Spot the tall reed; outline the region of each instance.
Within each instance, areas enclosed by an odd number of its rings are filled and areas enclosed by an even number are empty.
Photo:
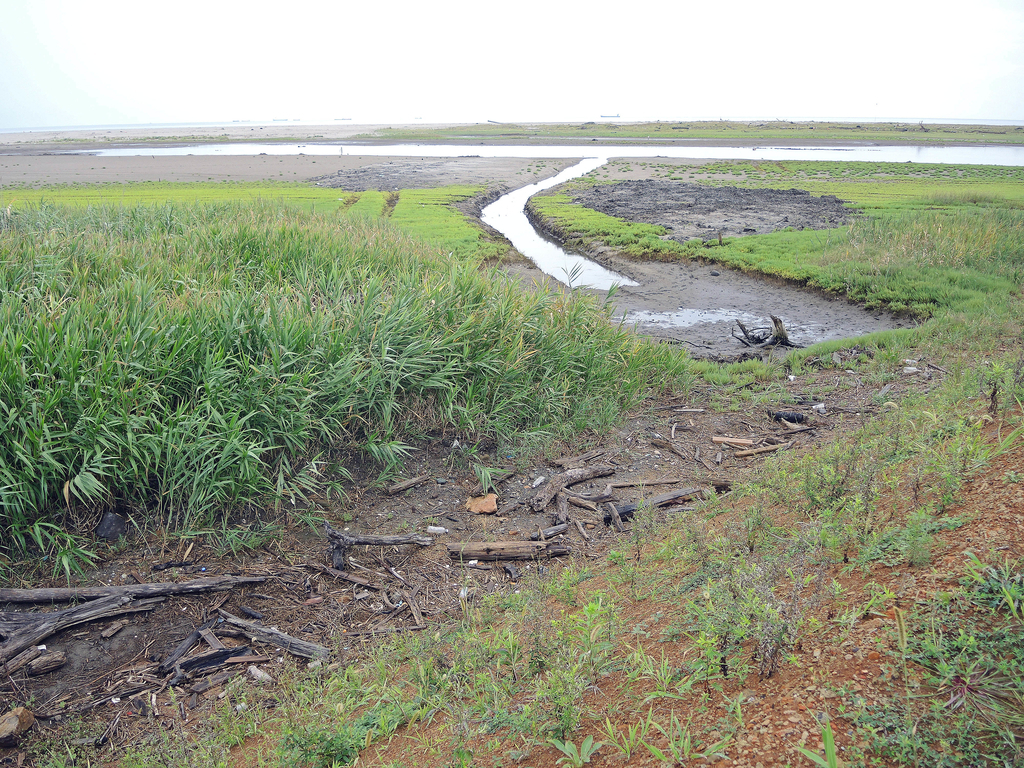
[[[226,509],[249,500],[304,492],[316,486],[324,458],[352,449],[387,465],[401,462],[410,438],[434,429],[512,441],[525,433],[573,431],[610,418],[654,381],[687,376],[688,359],[670,349],[646,344],[608,321],[608,310],[589,297],[555,290],[528,292],[496,273],[480,271],[473,260],[418,244],[393,227],[360,218],[310,215],[256,202],[252,204],[66,209],[52,206],[16,211],[0,239],[0,546],[8,548],[14,534],[69,507],[117,507],[179,525],[205,524]]]

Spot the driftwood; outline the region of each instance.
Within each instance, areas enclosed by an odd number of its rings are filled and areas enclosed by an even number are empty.
[[[775,346],[798,348],[802,346],[794,343],[789,339],[788,333],[781,319],[771,314],[772,329],[763,328],[748,330],[740,320],[735,321],[743,336],[739,336],[731,332],[733,337],[749,347],[760,348]]]
[[[265,581],[266,577],[250,577],[220,576],[197,579],[185,582],[150,583],[120,586],[68,588],[0,589],[0,603],[8,602],[17,603],[64,602],[78,600],[92,600],[113,596],[123,596],[129,599],[227,590],[241,584],[260,583]]]
[[[125,613],[151,610],[157,602],[161,602],[163,598],[155,598],[132,604],[132,596],[125,594],[104,597],[67,609],[44,613],[23,614],[20,620],[4,623],[4,619],[13,614],[0,614],[0,634],[6,635],[6,640],[0,646],[0,664],[12,659],[29,646],[39,645],[42,641],[54,634],[80,624]],[[4,630],[5,626],[17,625],[14,630]]]
[[[330,648],[298,639],[272,628],[247,622],[219,608],[218,613],[224,618],[225,622],[238,628],[250,636],[283,649],[294,655],[306,658],[327,658],[330,654]]]
[[[199,642],[202,636],[202,631],[212,628],[219,620],[214,617],[196,629],[178,645],[174,651],[161,663],[157,670],[162,673],[166,672],[174,668],[175,664]]]
[[[547,483],[539,489],[536,495],[530,503],[535,512],[542,512],[556,495],[565,488],[574,484],[598,477],[610,475],[615,471],[613,467],[606,465],[597,465],[568,470],[549,479]]]
[[[365,534],[353,535],[336,530],[326,522],[324,527],[331,546],[330,553],[334,567],[342,570],[345,566],[345,559],[349,548],[356,545],[377,546],[389,546],[409,544],[416,544],[422,546],[429,546],[433,544],[433,538],[419,534],[395,535],[381,535]]]
[[[679,500],[687,500],[702,492],[701,488],[690,487],[676,490],[637,502],[622,505],[614,508],[620,520],[629,520],[639,508],[644,507],[653,508],[663,506]],[[615,514],[605,515],[605,523],[611,525],[615,520]]]
[[[485,560],[528,559],[557,556],[569,553],[569,547],[563,544],[553,542],[511,541],[503,542],[460,542],[446,545],[451,558],[465,560]]]

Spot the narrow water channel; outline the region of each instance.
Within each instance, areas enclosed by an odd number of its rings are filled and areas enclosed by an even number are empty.
[[[483,209],[481,221],[502,233],[518,251],[531,260],[544,273],[563,283],[608,291],[614,284],[634,286],[638,284],[625,276],[612,271],[581,255],[569,252],[534,228],[524,210],[529,198],[541,191],[586,174],[607,162],[608,158],[587,158],[551,178],[515,190],[503,196]]]

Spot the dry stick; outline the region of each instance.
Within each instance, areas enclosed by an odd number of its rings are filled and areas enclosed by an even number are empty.
[[[569,470],[553,477],[540,489],[530,503],[535,512],[542,512],[550,502],[565,487],[597,477],[603,477],[614,473],[614,468],[607,465],[597,465],[595,466]]]
[[[656,447],[663,448],[670,451],[679,457],[684,459],[688,458],[679,448],[669,441],[657,438],[652,438],[650,441],[651,445]]]
[[[536,532],[530,535],[530,539],[533,541],[545,541],[568,530],[569,524],[567,523],[562,523]]]
[[[393,495],[416,486],[425,481],[429,478],[429,475],[421,475],[404,481],[398,482],[388,487],[386,491],[387,495]]]
[[[591,538],[586,532],[585,528],[579,520],[573,520],[573,522],[579,532],[586,542],[590,542]]]
[[[297,639],[275,629],[245,621],[219,608],[218,612],[227,623],[237,627],[252,636],[260,640],[277,646],[297,656],[308,658],[327,658],[330,654],[330,649],[324,646]]]
[[[793,445],[794,441],[789,442],[777,445],[766,446],[750,450],[736,452],[735,457],[748,457],[760,454],[772,452],[780,450],[784,450],[789,448]]]
[[[610,510],[610,519],[614,524],[618,532],[624,532],[625,529],[619,511],[614,503],[607,503]]]
[[[411,626],[393,627],[359,630],[343,630],[343,635],[348,636],[372,635],[383,634],[388,634],[409,631],[419,631],[427,628],[424,624],[417,626]]]
[[[620,522],[632,516],[640,507],[644,506],[653,508],[663,506],[678,500],[687,500],[700,493],[704,490],[695,486],[689,488],[679,489],[638,502],[631,503],[618,507],[611,505],[614,514],[605,517],[605,523],[610,524],[618,518]]]
[[[571,457],[564,457],[554,460],[553,464],[563,467],[568,464],[589,461],[604,455],[608,452],[608,449],[594,449],[579,456]]]
[[[712,442],[718,444],[722,444],[736,446],[754,446],[754,440],[716,436],[712,436]]]
[[[598,509],[595,502],[573,495],[566,494],[567,501],[574,506],[594,512],[598,511]],[[608,499],[602,498],[599,500],[603,501],[611,500],[610,495]]]
[[[644,481],[633,481],[612,483],[607,486],[609,488],[624,488],[644,486],[650,486],[668,484],[676,484],[685,481],[687,478],[661,478],[657,479]]]

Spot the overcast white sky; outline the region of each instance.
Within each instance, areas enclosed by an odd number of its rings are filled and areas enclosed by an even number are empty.
[[[852,4],[806,1],[639,0],[604,4],[559,0],[450,0],[444,3],[407,0],[268,3],[179,0],[161,4],[145,0],[0,0],[0,129],[108,124],[350,119],[354,122],[457,121],[581,121],[617,114],[631,120],[741,117],[1024,119],[1024,2],[1020,0],[865,0]]]

